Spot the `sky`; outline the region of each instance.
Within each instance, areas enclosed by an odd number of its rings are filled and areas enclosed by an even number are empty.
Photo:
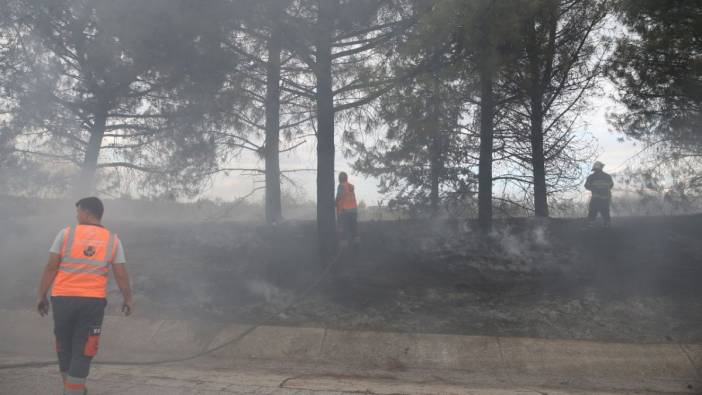
[[[608,95],[592,98],[590,111],[582,115],[582,122],[578,128],[578,133],[593,136],[598,146],[598,160],[604,162],[608,173],[615,174],[625,168],[640,149],[629,138],[621,142],[622,135],[614,131],[607,121],[606,114],[618,109],[618,103]],[[203,195],[207,198],[231,201],[246,195],[259,185],[252,177],[231,172],[229,175],[219,175],[213,180],[212,187]],[[341,152],[337,152],[336,161],[336,171],[346,171],[355,187],[358,199],[371,206],[377,205],[384,197],[378,192],[377,179],[354,173],[351,169],[352,158],[344,158]],[[315,144],[313,138],[309,138],[307,142],[295,150],[281,154],[281,170],[292,169],[313,169],[315,165]],[[282,188],[289,191],[299,200],[315,201],[316,177],[314,171],[303,171],[288,174],[296,185],[285,183]],[[243,157],[236,162],[237,167],[256,167],[263,168],[263,162],[253,157]],[[262,192],[250,196],[251,201],[262,200]],[[613,87],[606,81],[602,91],[613,92]],[[583,170],[589,169],[592,163],[583,163]]]

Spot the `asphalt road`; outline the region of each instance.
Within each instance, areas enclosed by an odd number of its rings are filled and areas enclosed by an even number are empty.
[[[226,370],[203,370],[171,365],[158,367],[113,367],[95,366],[88,381],[88,387],[90,395],[123,395],[128,394],[151,395],[181,395],[190,394],[205,395],[224,394],[271,395],[374,394],[423,394],[462,395],[474,394],[491,395],[526,395],[547,393],[551,395],[576,395],[592,393],[591,391],[520,387],[507,384],[501,387],[479,387],[446,383],[438,379],[418,381],[377,376],[364,377],[355,374],[343,375],[297,375],[291,376],[275,371],[257,371],[248,369]],[[16,395],[48,395],[61,393],[60,379],[55,367],[0,370],[0,393]],[[616,394],[616,392],[597,392],[601,394]]]

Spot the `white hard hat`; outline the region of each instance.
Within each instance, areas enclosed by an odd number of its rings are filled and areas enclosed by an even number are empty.
[[[596,161],[593,165],[592,169],[594,170],[597,169],[602,170],[604,168],[605,164],[599,161]]]

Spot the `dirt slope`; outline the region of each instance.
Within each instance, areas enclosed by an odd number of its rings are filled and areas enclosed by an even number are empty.
[[[560,219],[543,222],[520,219],[500,222],[491,237],[482,237],[472,230],[472,224],[460,222],[370,222],[361,224],[362,243],[357,255],[346,250],[330,272],[301,302],[283,314],[275,314],[317,280],[327,262],[317,260],[314,223],[304,222],[286,223],[275,228],[239,223],[147,223],[108,221],[107,225],[122,235],[126,248],[138,304],[137,314],[179,318],[195,317],[209,320],[364,329],[641,342],[702,342],[702,242],[702,215],[676,217],[618,218],[611,229],[584,229],[581,220]],[[1,220],[0,248],[5,252],[0,260],[0,305],[16,308],[31,305],[46,251],[55,232],[60,228],[60,221],[34,220]],[[116,308],[118,297],[115,293],[111,308]]]

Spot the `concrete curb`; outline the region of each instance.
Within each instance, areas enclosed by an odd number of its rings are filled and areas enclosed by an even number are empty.
[[[698,393],[702,387],[702,345],[601,343],[580,341],[427,334],[417,334],[262,326],[256,328],[241,341],[224,346],[209,356],[225,360],[257,359],[325,365],[332,364],[370,370],[398,371],[423,370],[459,371],[468,374],[489,375],[501,381],[543,386],[561,385],[565,382],[588,388],[601,385],[622,390],[643,390],[665,392]],[[252,326],[108,316],[104,322],[99,361],[146,361],[190,356],[219,346],[249,330]],[[41,318],[34,312],[0,310],[3,318],[0,322],[0,352],[39,358],[54,358],[51,318]]]

